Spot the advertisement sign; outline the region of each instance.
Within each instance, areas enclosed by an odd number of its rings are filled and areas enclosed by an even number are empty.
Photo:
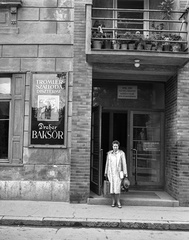
[[[60,74],[33,74],[32,93],[32,101],[31,124],[31,136],[30,143],[33,145],[65,145],[65,128],[67,93],[66,85],[67,81],[67,73],[62,73]]]

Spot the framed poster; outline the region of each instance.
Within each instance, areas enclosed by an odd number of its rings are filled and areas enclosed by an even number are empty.
[[[48,74],[37,73],[32,75],[32,90],[31,97],[32,95],[31,118],[31,124],[30,145],[35,146],[40,146],[40,147],[48,145],[54,147],[65,147],[66,145],[67,116],[67,73],[53,74],[50,73]]]

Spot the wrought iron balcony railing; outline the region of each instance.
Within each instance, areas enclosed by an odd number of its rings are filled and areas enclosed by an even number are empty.
[[[135,9],[101,8],[95,8],[90,5],[87,5],[87,12],[86,16],[87,24],[86,43],[88,44],[86,50],[92,51],[99,50],[103,51],[107,50],[126,51],[150,51],[182,53],[188,53],[188,11],[180,12],[182,11],[173,11],[169,13],[169,17],[166,18],[165,13],[160,10],[150,9]]]

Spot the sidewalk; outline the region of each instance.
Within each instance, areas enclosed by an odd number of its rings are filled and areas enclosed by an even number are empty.
[[[134,206],[123,206],[120,210],[117,207],[113,208],[108,205],[99,205],[75,204],[60,202],[25,201],[10,201],[0,200],[0,225],[16,225],[37,226],[50,227],[48,226],[61,227],[65,226],[74,227],[88,227],[111,228],[141,229],[176,230],[189,230],[189,207],[156,207]]]

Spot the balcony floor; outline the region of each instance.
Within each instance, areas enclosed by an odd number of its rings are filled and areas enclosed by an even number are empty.
[[[149,81],[153,79],[155,81],[166,81],[172,76],[176,74],[179,68],[183,67],[189,60],[188,54],[184,52],[177,52],[179,53],[171,52],[143,51],[133,51],[125,50],[127,51],[119,50],[106,50],[93,50],[89,53],[86,54],[87,62],[92,63],[93,69],[93,78],[98,79],[115,79],[131,80],[136,79],[136,73],[137,75],[137,80],[144,80]],[[133,61],[137,59],[140,60],[140,67],[136,68]]]

